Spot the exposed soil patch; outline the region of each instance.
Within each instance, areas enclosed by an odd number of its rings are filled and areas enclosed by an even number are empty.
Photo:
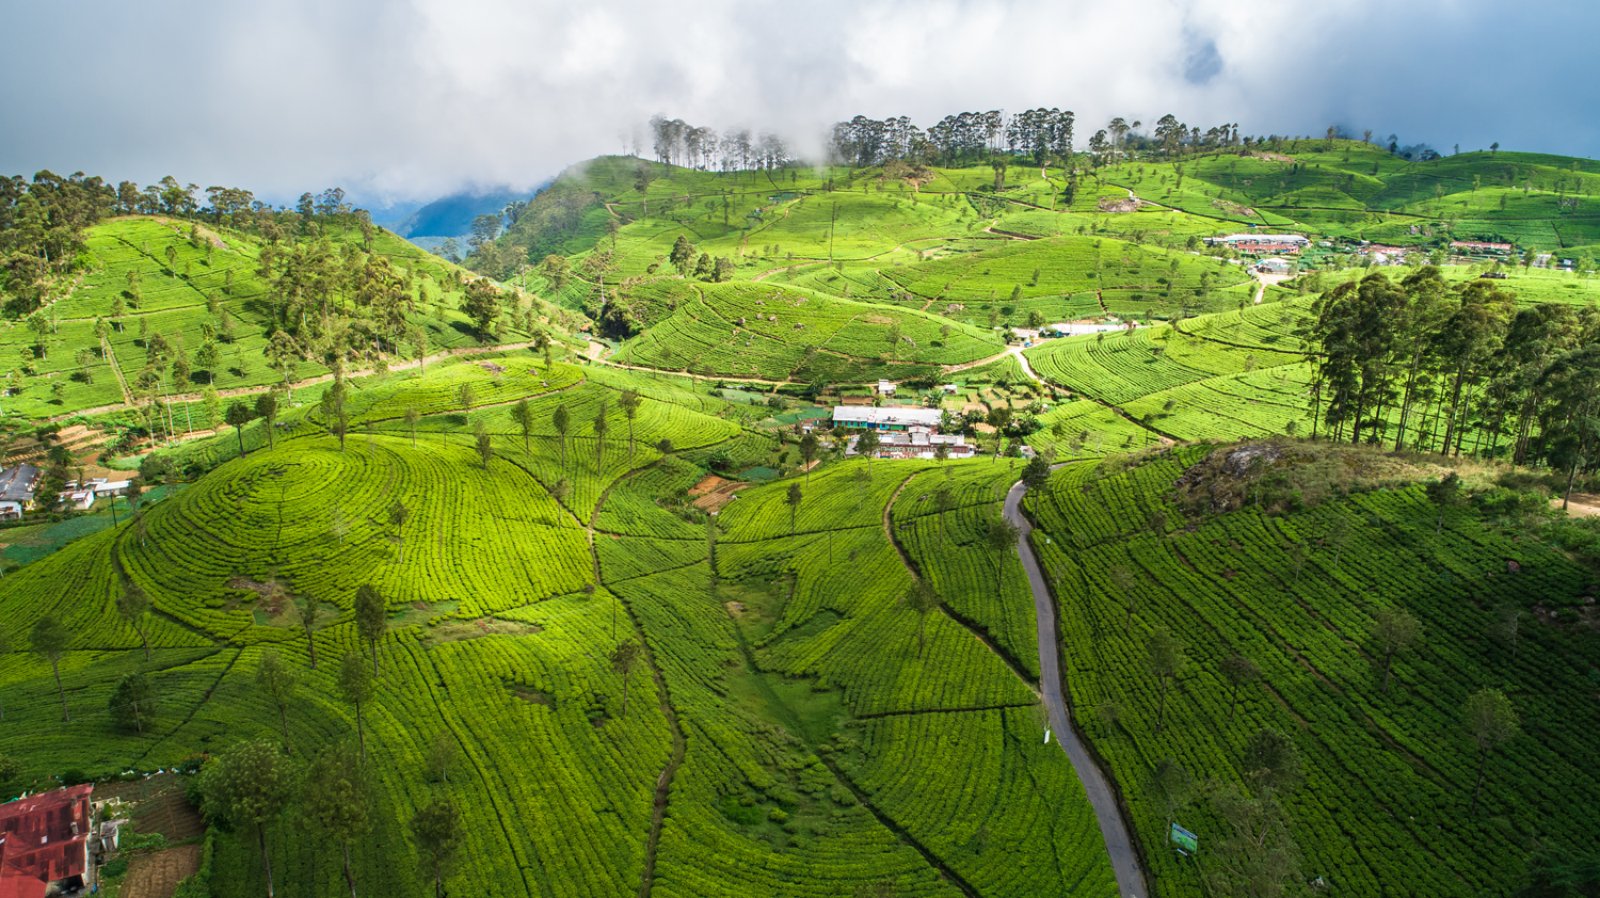
[[[541,628],[534,624],[491,617],[482,617],[471,620],[450,620],[430,628],[425,638],[429,644],[437,644],[460,641],[495,635],[531,635],[541,632]]]
[[[155,852],[142,852],[131,856],[128,872],[119,892],[122,898],[170,898],[181,881],[198,872],[201,860],[202,848],[199,844],[190,844]]]
[[[1256,216],[1256,211],[1252,208],[1224,200],[1219,199],[1212,202],[1212,206],[1228,214],[1236,215],[1245,217]]]
[[[1600,516],[1600,494],[1574,492],[1571,496],[1567,510],[1567,514],[1572,517],[1591,517]],[[1551,507],[1560,510],[1563,501],[1559,496],[1551,499]]]
[[[1131,197],[1124,199],[1118,199],[1110,197],[1102,197],[1098,202],[1099,211],[1105,213],[1130,213],[1135,212],[1146,203],[1135,197]]]
[[[736,619],[741,618],[746,614],[747,609],[743,602],[736,601],[729,601],[724,604],[729,614]]]
[[[749,486],[749,483],[731,480],[712,474],[707,476],[690,488],[687,495],[691,498],[693,506],[709,513],[717,513],[732,500],[736,492]]]

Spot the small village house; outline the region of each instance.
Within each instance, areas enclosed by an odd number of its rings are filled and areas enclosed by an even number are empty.
[[[873,407],[861,406],[836,406],[833,411],[833,426],[861,430],[869,429],[881,431],[905,431],[913,427],[937,428],[942,424],[943,414],[940,409],[894,406]]]
[[[80,785],[24,797],[0,806],[0,898],[37,898],[88,887],[93,877],[91,850],[99,847],[100,837],[94,830],[94,810],[91,803],[92,785]]]
[[[40,469],[30,464],[24,463],[12,467],[0,469],[0,520],[9,520],[20,519],[32,504],[41,474]]]

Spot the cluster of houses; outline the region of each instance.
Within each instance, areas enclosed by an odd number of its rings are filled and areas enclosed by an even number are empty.
[[[874,455],[879,458],[916,459],[935,459],[942,448],[949,459],[971,458],[976,450],[962,435],[939,433],[944,416],[940,409],[897,406],[835,406],[832,421],[834,427],[857,431],[876,431],[879,443]],[[855,450],[856,438],[851,438],[851,451]]]
[[[1223,246],[1243,254],[1258,255],[1297,254],[1309,245],[1309,239],[1301,235],[1287,234],[1240,233],[1206,238],[1205,243],[1210,246]]]
[[[93,784],[85,784],[26,796],[0,806],[0,898],[38,898],[97,889],[96,870],[119,847],[122,819],[101,819],[106,805],[92,801]]]
[[[24,463],[0,469],[0,520],[17,520],[34,507],[42,472],[36,465]],[[131,487],[131,480],[112,481],[107,478],[92,478],[82,482],[68,480],[60,500],[63,507],[73,510],[89,510],[99,498],[125,495]]]

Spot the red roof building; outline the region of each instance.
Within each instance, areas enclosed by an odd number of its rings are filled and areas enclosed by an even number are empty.
[[[80,883],[88,871],[88,853],[93,811],[90,800],[93,786],[87,784],[33,795],[0,805],[0,898],[43,898],[50,883],[77,879]]]

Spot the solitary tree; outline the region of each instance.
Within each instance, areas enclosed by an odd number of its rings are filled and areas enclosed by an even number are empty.
[[[69,632],[59,619],[52,615],[47,614],[37,621],[30,632],[30,646],[34,652],[48,661],[51,665],[62,707],[62,721],[67,723],[70,719],[66,698],[59,671],[59,663],[65,652],[69,639]]]
[[[387,606],[384,598],[376,588],[369,584],[362,584],[356,591],[354,606],[357,629],[361,637],[367,641],[371,651],[374,679],[379,675],[377,645],[387,629]]]
[[[801,484],[792,482],[787,489],[786,502],[789,508],[791,536],[796,531],[796,517],[803,499]]]
[[[1113,566],[1109,573],[1113,586],[1122,599],[1126,610],[1125,627],[1131,626],[1133,616],[1137,608],[1138,600],[1138,595],[1134,578],[1127,566],[1119,564]]]
[[[462,832],[459,810],[448,798],[441,798],[418,810],[411,822],[411,828],[425,872],[434,879],[436,898],[444,898],[443,882],[458,855]]]
[[[983,532],[984,543],[989,552],[996,579],[996,595],[1003,591],[1003,561],[1009,552],[1014,551],[1019,535],[1019,529],[1001,514],[986,520]]]
[[[240,401],[236,401],[229,404],[225,412],[225,420],[227,424],[235,428],[239,447],[240,458],[245,457],[245,449],[242,439],[242,428],[253,419],[253,414],[250,408]]]
[[[1150,672],[1158,680],[1158,714],[1154,730],[1159,734],[1164,724],[1165,704],[1170,684],[1180,674],[1186,659],[1184,648],[1179,640],[1166,628],[1158,628],[1146,640],[1147,661]]]
[[[593,427],[596,443],[596,467],[597,473],[603,466],[605,438],[608,431],[607,410],[606,404],[602,401],[596,415]]]
[[[1232,721],[1236,708],[1240,687],[1257,681],[1261,675],[1259,668],[1249,659],[1240,653],[1234,653],[1223,659],[1220,665],[1221,673],[1230,685],[1230,705],[1228,720]]]
[[[640,645],[629,638],[618,644],[611,655],[612,670],[622,677],[623,687],[623,702],[621,716],[626,716],[631,675],[633,669],[640,656]]]
[[[1167,828],[1176,820],[1177,815],[1188,802],[1194,786],[1192,777],[1184,766],[1172,758],[1163,758],[1156,763],[1151,774],[1151,789],[1160,801],[1165,813]]]
[[[939,607],[939,599],[931,583],[925,578],[917,578],[902,600],[908,608],[917,614],[917,636],[920,656],[925,646],[925,628],[928,615]]]
[[[1436,532],[1442,531],[1442,526],[1447,510],[1459,504],[1462,499],[1462,487],[1461,480],[1457,473],[1452,471],[1442,479],[1428,484],[1426,488],[1426,494],[1439,510],[1436,525]]]
[[[499,292],[487,278],[477,278],[467,284],[460,308],[472,321],[481,342],[487,342],[492,334],[494,323],[501,310],[501,304]]]
[[[134,731],[142,735],[155,716],[157,700],[156,692],[148,676],[141,672],[133,672],[120,678],[108,703],[108,710],[113,721],[122,729]]]
[[[409,518],[409,508],[403,503],[397,500],[390,505],[388,512],[389,523],[394,527],[395,537],[400,546],[400,553],[399,562],[404,564],[404,526]]]
[[[1028,489],[1036,490],[1044,487],[1049,478],[1050,468],[1049,462],[1042,456],[1036,455],[1025,465],[1022,476],[1022,480]]]
[[[950,487],[946,484],[939,486],[934,495],[935,505],[935,511],[939,517],[942,534],[948,538],[948,514],[956,509],[956,500]]]
[[[570,425],[570,415],[565,405],[560,403],[552,413],[552,424],[557,434],[560,452],[561,466],[564,471],[566,467],[566,440]]]
[[[1269,728],[1260,730],[1247,741],[1244,749],[1242,767],[1246,778],[1258,791],[1281,790],[1293,784],[1299,777],[1299,762],[1296,747],[1290,739],[1278,731]]]
[[[815,433],[807,433],[799,440],[799,450],[805,469],[806,480],[808,485],[812,465],[818,455],[819,447],[819,441]]]
[[[525,451],[531,451],[531,438],[535,421],[531,404],[525,396],[514,404],[511,410],[511,415],[514,421],[518,425],[524,440]]]
[[[257,667],[256,680],[258,687],[279,714],[285,753],[293,753],[287,715],[288,710],[294,699],[297,685],[297,677],[282,661],[276,650],[268,649],[262,655]]]
[[[636,417],[642,403],[642,397],[636,391],[629,389],[622,392],[619,397],[618,402],[628,424],[629,436],[629,460],[631,465],[634,456],[635,440],[634,426]]]
[[[868,463],[868,471],[871,471],[871,461],[874,457],[881,443],[878,433],[874,430],[866,430],[859,435],[856,442],[856,452],[866,458]]]
[[[480,421],[475,424],[474,432],[475,447],[481,463],[486,471],[494,455],[492,439],[485,426],[484,422]]]
[[[417,409],[408,407],[404,413],[404,420],[410,430],[412,446],[415,447],[417,436],[417,425],[421,417],[420,413]]]
[[[265,828],[288,805],[296,791],[297,770],[277,746],[266,740],[252,740],[235,744],[207,762],[200,772],[198,783],[204,814],[211,820],[254,833],[264,865],[268,898],[275,894]]]
[[[1288,818],[1276,796],[1270,793],[1252,793],[1236,785],[1226,785],[1213,793],[1211,803],[1224,828],[1212,856],[1212,865],[1207,875],[1212,893],[1247,898],[1277,898],[1285,893],[1286,884],[1298,877],[1299,854],[1288,825]]]
[[[1464,704],[1464,718],[1467,732],[1477,751],[1478,757],[1477,771],[1469,814],[1475,809],[1484,780],[1489,756],[1502,745],[1514,738],[1521,731],[1518,715],[1510,701],[1500,689],[1484,688],[1471,694]]]
[[[473,408],[476,402],[476,393],[471,383],[462,383],[457,392],[457,400],[462,409],[464,414],[470,412]]]
[[[314,636],[315,625],[319,614],[319,603],[316,596],[307,594],[300,607],[300,620],[307,639],[310,665],[313,670],[317,669],[316,646]]]
[[[275,426],[278,409],[277,399],[274,393],[270,391],[258,395],[254,404],[254,414],[262,420],[269,439],[269,450],[275,448]]]
[[[366,703],[371,699],[374,688],[373,680],[364,662],[357,653],[349,653],[342,659],[338,681],[341,693],[347,702],[351,704],[355,712],[361,761],[365,762],[364,721],[363,710]]]
[[[448,782],[450,770],[456,763],[459,751],[455,740],[447,731],[436,734],[425,757],[425,769],[426,777],[430,782],[441,783]]]
[[[1402,608],[1391,607],[1379,610],[1375,616],[1373,628],[1373,637],[1382,657],[1382,689],[1385,693],[1389,687],[1392,663],[1396,655],[1406,652],[1423,638],[1421,624],[1410,612]]]
[[[147,628],[148,616],[151,604],[147,594],[136,584],[129,580],[118,597],[116,605],[119,616],[132,627],[141,639],[146,661],[151,659],[151,648]]]
[[[301,798],[301,807],[305,820],[317,834],[341,845],[342,871],[352,898],[356,898],[357,891],[350,858],[350,843],[370,827],[369,793],[362,779],[358,762],[344,746],[335,746],[321,753],[309,768]]]

